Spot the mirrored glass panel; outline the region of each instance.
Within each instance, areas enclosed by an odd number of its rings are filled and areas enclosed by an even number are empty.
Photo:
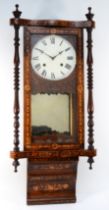
[[[45,94],[33,94],[35,95],[31,95],[31,119],[32,135],[34,140],[35,138],[35,143],[37,140],[37,136],[44,136],[42,137],[49,135],[64,134],[62,135],[68,136],[72,135],[73,125],[72,121],[73,121],[72,101],[70,96],[66,94],[49,94],[51,95]]]

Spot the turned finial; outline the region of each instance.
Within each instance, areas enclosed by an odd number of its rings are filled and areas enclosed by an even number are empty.
[[[16,10],[14,11],[13,12],[14,17],[16,18],[20,18],[20,17],[22,13],[23,12],[19,11],[19,5],[17,3],[15,6]]]
[[[14,159],[13,164],[14,168],[14,172],[17,172],[17,168],[20,164],[18,160],[19,159]]]
[[[93,21],[92,20],[94,16],[95,15],[91,12],[92,8],[90,7],[88,7],[88,14],[87,12],[86,16],[89,21]]]

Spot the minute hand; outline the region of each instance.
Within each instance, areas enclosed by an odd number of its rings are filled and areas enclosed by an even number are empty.
[[[53,59],[53,57],[49,55],[45,52],[42,50],[38,48],[34,48],[37,50],[46,55],[52,59]]]

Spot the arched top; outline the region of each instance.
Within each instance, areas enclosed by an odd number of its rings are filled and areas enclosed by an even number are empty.
[[[79,28],[87,28],[94,27],[95,25],[94,21],[89,21],[91,20],[85,21],[76,21],[60,20],[38,20],[22,19],[21,19],[14,18],[10,19],[10,24],[12,25],[27,26],[32,26],[47,27],[63,27],[74,28],[72,27]]]

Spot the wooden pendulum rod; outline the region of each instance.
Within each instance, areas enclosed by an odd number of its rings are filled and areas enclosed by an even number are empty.
[[[94,108],[93,105],[93,70],[92,66],[93,64],[92,47],[92,32],[93,26],[89,28],[87,28],[87,47],[88,51],[87,56],[87,62],[88,70],[87,68],[88,74],[88,105],[87,109],[88,113],[88,144],[89,144],[88,146],[88,150],[94,150],[94,146],[93,145],[94,141],[93,134],[93,128],[94,124],[93,117]],[[88,14],[86,14],[86,16],[88,20],[88,21],[92,21],[93,22],[93,20],[92,20],[94,15],[91,12],[91,8],[88,8]],[[92,169],[92,163],[94,162],[93,157],[89,157],[88,160],[89,166],[90,164],[89,168]]]
[[[20,109],[19,104],[19,65],[20,61],[19,56],[19,25],[17,25],[17,22],[14,26],[15,33],[15,37],[14,39],[15,43],[14,44],[15,48],[14,61],[14,151],[18,151],[17,152],[20,150],[19,147],[19,111],[20,113],[19,107]],[[17,21],[20,17],[21,13],[18,9],[19,6],[17,5],[15,5],[16,9],[13,13],[14,16]],[[15,158],[13,162],[14,170],[16,173],[17,171],[17,167],[19,166],[19,162],[17,158],[16,159]]]

